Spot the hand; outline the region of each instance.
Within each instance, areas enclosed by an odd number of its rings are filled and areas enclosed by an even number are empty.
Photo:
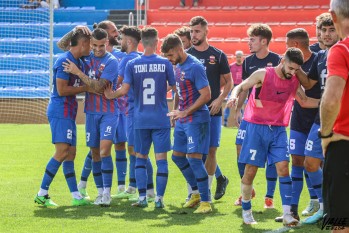
[[[240,124],[242,120],[242,115],[241,110],[235,109],[233,110],[236,111],[234,115],[234,117],[233,126],[240,127]]]
[[[187,117],[187,112],[185,111],[173,110],[166,115],[173,118],[175,120],[182,118]]]
[[[71,73],[75,75],[78,75],[81,71],[73,62],[68,59],[65,59],[68,61],[66,62],[61,63],[63,64],[64,70],[62,70],[68,73]]]
[[[115,97],[114,93],[116,92],[114,90],[113,92],[112,86],[111,84],[107,86],[104,91],[104,94],[107,99],[114,99]]]
[[[333,142],[341,140],[349,140],[349,137],[341,134],[334,133],[332,137],[328,138],[323,138],[321,141],[323,153],[324,157],[326,154],[328,145],[332,142]]]
[[[238,102],[238,98],[232,97],[229,99],[228,100],[226,106],[230,108],[236,108]]]
[[[218,98],[213,101],[212,102],[208,107],[211,108],[210,113],[210,115],[214,115],[218,113],[222,107],[223,100],[220,100],[222,99],[218,97]]]
[[[79,30],[79,29],[82,30],[83,33],[87,35],[92,35],[92,33],[88,27],[83,25],[77,25],[74,29],[74,31]]]
[[[172,128],[176,127],[175,126],[176,120],[175,121],[174,117],[170,117],[170,123]]]

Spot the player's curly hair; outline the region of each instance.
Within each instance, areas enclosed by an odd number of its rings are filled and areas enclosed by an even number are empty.
[[[170,34],[166,36],[161,47],[161,51],[162,53],[166,53],[170,50],[178,46],[184,47],[183,46],[182,42],[179,36],[175,34]]]
[[[272,36],[272,31],[268,24],[253,24],[248,28],[247,33],[247,35],[250,37],[257,36],[261,37],[263,39],[267,39],[267,44],[269,44],[271,40]]]
[[[127,25],[123,26],[120,30],[120,33],[126,36],[129,36],[133,38],[137,41],[138,44],[141,39],[141,31],[138,27],[134,26],[125,26]]]

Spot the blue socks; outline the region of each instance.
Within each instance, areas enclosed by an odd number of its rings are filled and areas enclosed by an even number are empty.
[[[146,197],[147,183],[147,178],[148,180],[147,173],[147,159],[137,158],[136,157],[135,174],[137,182],[137,186],[139,193],[139,197]]]
[[[154,189],[153,178],[153,169],[152,164],[150,159],[148,157],[146,166],[147,172],[147,190],[152,189]]]
[[[248,202],[245,202],[243,199],[242,201],[242,209],[246,211],[251,209],[252,208],[251,201],[250,199]]]
[[[191,186],[192,190],[198,190],[197,182],[193,171],[189,163],[187,158],[184,156],[176,156],[172,155],[172,159],[173,161],[181,171],[187,182]]]
[[[82,171],[81,176],[81,181],[85,181],[85,182],[87,181],[90,174],[92,170],[92,159],[91,152],[90,150],[85,159],[85,160]]]
[[[215,177],[217,178],[223,175],[222,174],[222,173],[218,164],[217,164],[215,173]],[[202,159],[204,164],[205,164],[207,157],[207,155],[205,154],[203,154]]]
[[[116,154],[116,159],[115,159],[117,175],[118,185],[125,185],[125,181],[127,169],[127,165],[126,150],[115,150]]]
[[[304,175],[306,182],[310,197],[310,199],[318,199],[317,195],[316,195],[315,191],[312,186],[310,179],[306,170],[304,168]]]
[[[291,204],[292,192],[292,182],[290,176],[285,176],[287,177],[279,177],[279,186],[282,203],[282,205],[289,205]]]
[[[111,155],[110,155],[106,157],[102,157],[101,160],[102,162],[101,167],[103,182],[103,187],[106,188],[110,188],[112,185],[113,168],[113,164]]]
[[[189,163],[195,176],[198,188],[200,193],[201,201],[206,202],[210,201],[209,193],[208,180],[208,175],[203,163],[202,159],[190,158],[188,158]]]
[[[156,183],[156,190],[157,196],[164,196],[165,190],[167,185],[168,177],[168,164],[167,160],[157,160],[156,162],[157,166]]]
[[[307,172],[313,188],[319,200],[319,203],[323,203],[322,196],[322,188],[323,176],[323,172],[321,168],[320,168],[315,172]]]
[[[62,163],[56,160],[52,157],[48,163],[46,167],[46,168],[42,182],[41,187],[41,189],[48,190],[51,183],[59,168],[61,164]]]
[[[93,161],[92,164],[92,168],[94,180],[97,188],[103,188],[103,181],[102,177],[101,166],[102,162],[100,161],[96,161],[98,162]]]
[[[292,178],[292,196],[291,205],[294,206],[298,206],[300,197],[303,187],[303,175],[304,167],[296,166],[292,166],[291,176]]]
[[[135,168],[136,160],[136,156],[134,155],[130,155],[129,157],[130,161],[129,168],[129,186],[136,188],[137,187],[136,185]]]
[[[243,163],[238,162],[238,169],[240,177],[241,179],[243,177],[245,168],[245,164]]]
[[[276,169],[275,164],[271,165],[266,167],[266,172],[267,188],[267,192],[265,197],[272,198],[273,198],[276,186],[277,178],[277,173]]]
[[[63,172],[67,183],[70,191],[72,194],[72,192],[76,192],[78,191],[74,167],[74,161],[64,161],[63,164]]]

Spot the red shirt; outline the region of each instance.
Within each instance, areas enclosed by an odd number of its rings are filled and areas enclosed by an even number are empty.
[[[334,45],[329,51],[327,62],[328,74],[328,79],[332,76],[338,76],[344,79],[346,83],[343,93],[341,102],[340,111],[335,122],[333,130],[337,133],[349,136],[349,103],[348,105],[349,97],[349,84],[348,80],[349,70],[349,36],[346,39]]]

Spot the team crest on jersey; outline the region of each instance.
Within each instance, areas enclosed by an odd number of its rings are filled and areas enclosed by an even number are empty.
[[[101,72],[103,72],[104,68],[105,68],[105,64],[101,64],[98,70]]]
[[[209,58],[209,64],[216,64],[215,60],[215,56],[211,55]]]
[[[181,72],[181,75],[180,80],[183,81],[184,81],[185,77],[185,72]]]
[[[272,67],[273,65],[270,61],[268,64],[267,62],[267,67]]]

